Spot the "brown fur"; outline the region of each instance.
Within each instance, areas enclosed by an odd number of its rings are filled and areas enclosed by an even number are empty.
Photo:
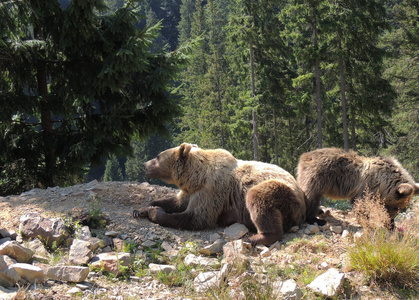
[[[293,226],[301,224],[305,219],[305,195],[298,186],[296,180],[286,171],[275,165],[252,161],[240,161],[233,157],[228,151],[220,149],[212,150],[204,150],[189,144],[183,144],[179,147],[169,149],[159,154],[156,158],[145,163],[145,169],[148,176],[161,179],[168,183],[177,185],[180,191],[177,197],[154,201],[149,206],[138,211],[134,211],[134,216],[146,216],[153,222],[165,226],[183,229],[200,230],[217,226],[226,226],[238,221],[258,233],[249,239],[254,244],[269,244],[282,239],[283,233]]]
[[[419,194],[419,186],[398,161],[393,158],[377,157],[365,157],[357,155],[354,151],[346,151],[336,148],[324,148],[305,153],[301,156],[298,166],[297,175],[298,183],[305,193],[308,199],[307,208],[307,221],[314,220],[318,213],[318,208],[322,195],[334,199],[351,199],[352,203],[359,197],[365,193],[367,189],[372,193],[376,193],[380,195],[391,218],[392,219],[404,208],[408,205],[411,199],[415,194]]]

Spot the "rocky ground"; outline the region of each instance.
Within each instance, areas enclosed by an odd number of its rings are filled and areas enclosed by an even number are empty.
[[[323,227],[304,225],[285,235],[284,240],[269,247],[258,247],[251,249],[243,240],[233,241],[247,231],[240,227],[236,233],[221,228],[196,232],[175,230],[154,224],[145,219],[132,219],[132,210],[142,207],[153,200],[174,195],[177,191],[171,188],[132,182],[94,182],[63,188],[35,189],[16,196],[0,197],[0,234],[6,238],[0,241],[0,252],[5,243],[10,243],[16,239],[22,247],[29,248],[30,239],[18,236],[22,233],[21,223],[26,215],[36,213],[47,219],[59,217],[68,225],[79,219],[80,225],[89,214],[99,213],[107,220],[103,228],[87,228],[96,239],[101,241],[95,249],[91,248],[93,241],[89,246],[93,251],[84,263],[71,258],[71,249],[81,237],[67,236],[61,247],[48,246],[48,260],[43,261],[34,256],[28,262],[43,269],[43,279],[31,284],[30,280],[22,278],[14,287],[1,288],[0,298],[21,299],[225,299],[233,297],[243,300],[253,294],[265,299],[313,299],[326,296],[329,291],[321,291],[322,286],[314,286],[317,280],[326,285],[330,279],[331,296],[338,299],[403,299],[398,293],[370,283],[362,274],[350,269],[346,252],[360,228],[353,213],[330,208],[326,210],[327,225]],[[93,256],[115,252],[131,251],[129,265],[125,271],[111,275],[93,267]],[[88,276],[80,282],[49,275],[45,269],[52,266],[82,265],[90,268]],[[330,278],[319,277],[326,273]],[[80,235],[81,225],[76,228]],[[186,265],[186,272],[180,269]]]

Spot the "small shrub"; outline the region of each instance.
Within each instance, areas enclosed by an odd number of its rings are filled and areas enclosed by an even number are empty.
[[[105,227],[107,222],[105,218],[101,209],[101,203],[100,199],[96,199],[93,195],[91,198],[90,205],[89,213],[87,219],[86,225],[87,225],[91,228],[103,228]]]
[[[413,287],[419,283],[419,237],[417,233],[418,226],[411,224],[410,229],[401,234],[395,231],[389,231],[390,219],[379,196],[366,193],[366,196],[357,200],[354,206],[360,223],[364,230],[364,234],[356,240],[354,246],[349,249],[349,254],[352,266],[356,270],[364,272],[370,279],[382,284],[404,288],[409,288]]]
[[[419,283],[419,240],[409,233],[402,235],[382,229],[380,230],[366,232],[363,236],[356,241],[354,246],[348,250],[352,266],[356,270],[364,272],[368,277],[377,282],[396,286],[409,288],[414,286]]]
[[[356,200],[353,206],[353,209],[358,219],[359,224],[366,230],[375,230],[383,228],[389,229],[391,221],[388,213],[384,205],[383,201],[378,193],[373,194],[367,190],[364,196],[357,199]]]

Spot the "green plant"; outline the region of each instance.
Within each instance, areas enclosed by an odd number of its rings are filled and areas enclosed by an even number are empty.
[[[352,267],[356,270],[364,272],[369,278],[379,283],[404,288],[411,288],[416,286],[419,282],[419,241],[418,237],[408,232],[400,236],[397,232],[390,232],[384,229],[372,231],[366,231],[364,235],[355,241],[355,245],[349,249],[349,254]]]
[[[186,266],[186,265],[182,263],[178,265],[175,271],[172,271],[169,275],[165,272],[157,272],[159,273],[155,276],[160,282],[165,284],[171,287],[175,287],[184,286],[193,281],[193,276],[191,272],[193,268],[190,266]]]
[[[87,218],[87,225],[92,228],[103,228],[105,227],[107,222],[105,218],[101,209],[101,200],[96,198],[97,197],[93,196],[91,198],[90,205],[89,214]]]
[[[124,241],[123,250],[124,252],[131,253],[135,253],[138,248],[139,244],[136,242],[132,240],[128,241]]]

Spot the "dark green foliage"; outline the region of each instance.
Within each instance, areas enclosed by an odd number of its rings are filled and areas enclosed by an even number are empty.
[[[57,1],[49,0],[40,2],[26,1],[12,2],[7,6],[1,6],[0,81],[1,85],[0,96],[2,107],[0,114],[1,127],[0,172],[1,194],[34,185],[47,186],[69,183],[80,180],[89,164],[100,163],[103,157],[113,154],[126,155],[131,153],[130,141],[133,135],[143,139],[154,132],[167,133],[167,125],[180,111],[178,103],[171,92],[170,85],[186,61],[187,46],[170,53],[157,50],[150,51],[161,27],[160,23],[140,29],[136,26],[140,17],[128,4],[112,13],[107,13],[102,1],[73,1],[63,10]]]

